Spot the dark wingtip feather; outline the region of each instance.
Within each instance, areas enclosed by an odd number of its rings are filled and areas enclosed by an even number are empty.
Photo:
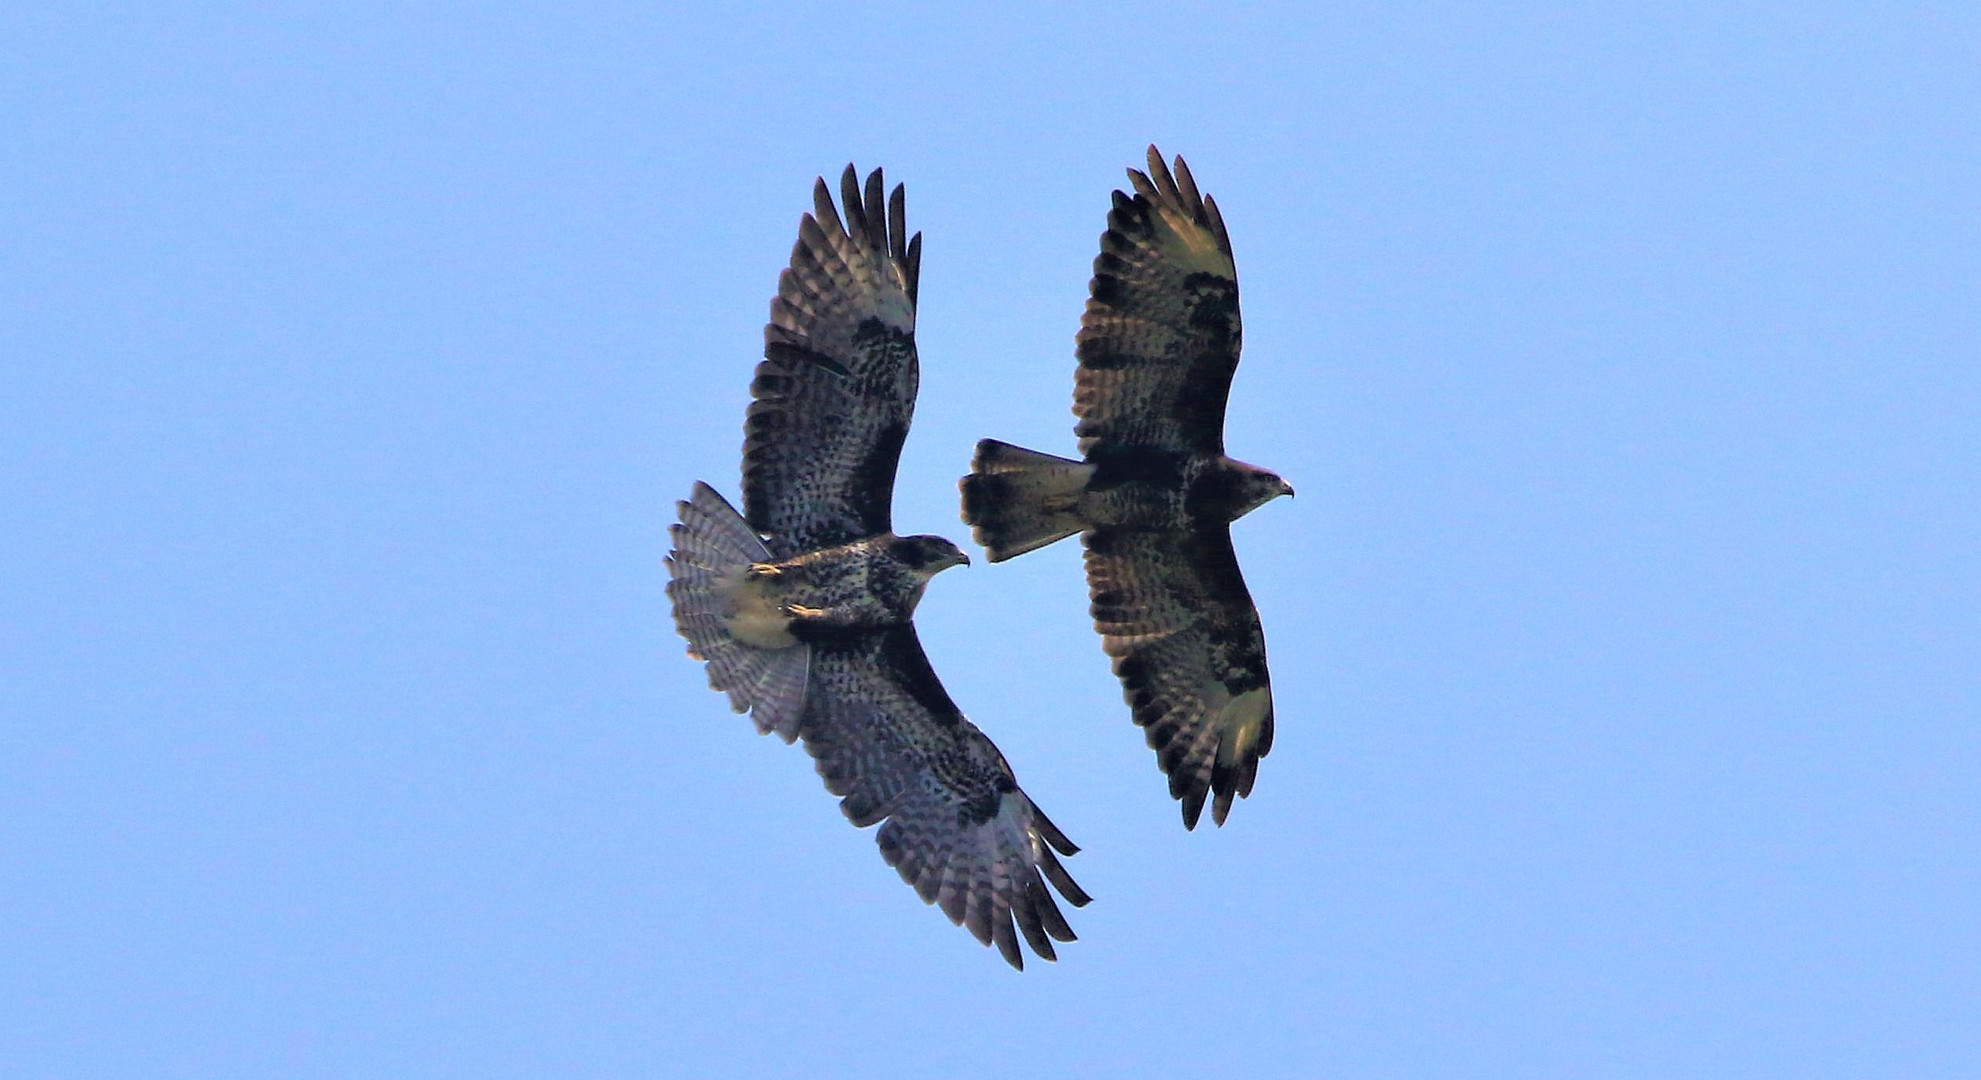
[[[1207,788],[1197,787],[1186,792],[1181,798],[1181,812],[1186,831],[1194,831],[1198,823],[1208,792]]]
[[[883,174],[881,168],[876,168],[868,175],[862,208],[867,227],[867,239],[870,245],[885,250],[887,229],[885,192]]]
[[[1158,151],[1151,144],[1148,162],[1148,174],[1153,184],[1163,197],[1171,201],[1178,201],[1177,187],[1176,182]]]
[[[1061,855],[1071,857],[1081,850],[1052,822],[1033,804],[1032,809],[1034,823],[1043,839]]]
[[[1213,820],[1215,825],[1221,828],[1224,824],[1234,798],[1235,792],[1230,790],[1218,791],[1213,804]]]
[[[1086,906],[1093,899],[1071,877],[1050,849],[1042,850],[1038,865],[1039,869],[1068,902],[1077,908]]]
[[[847,233],[855,242],[868,243],[865,215],[862,209],[858,176],[854,165],[849,163],[841,175],[840,184],[840,193]]]
[[[1033,911],[1038,917],[1041,928],[1052,938],[1062,942],[1074,942],[1078,938],[1059,910],[1051,894],[1035,873],[1030,888],[1033,893]]]
[[[1037,955],[1049,961],[1056,961],[1057,957],[1044,923],[1041,906],[1051,904],[1051,899],[1035,868],[1015,896],[1014,917],[1028,944]]]
[[[844,230],[827,184],[822,176],[815,180],[813,194],[814,200],[813,225],[820,228],[830,227],[832,233],[842,233]],[[804,230],[804,223],[801,219],[801,236]]]
[[[890,196],[888,202],[888,230],[890,255],[899,263],[905,264],[907,260],[906,252],[905,201],[905,186],[897,183]]]
[[[1197,216],[1201,216],[1202,200],[1189,169],[1182,156],[1178,155],[1174,160],[1174,179],[1184,207]]]
[[[1225,798],[1237,788],[1235,781],[1242,767],[1242,762],[1232,765],[1225,764],[1221,755],[1212,761],[1211,780],[1211,787],[1221,798]]]
[[[1220,242],[1226,250],[1230,250],[1231,245],[1226,227],[1214,198],[1206,194],[1204,198],[1204,205],[1207,216]]]
[[[1240,798],[1249,797],[1255,783],[1259,764],[1259,758],[1263,757],[1269,747],[1262,743],[1255,756],[1249,756],[1237,766],[1234,788]]]
[[[1023,955],[1019,947],[1010,912],[1000,907],[992,916],[991,929],[993,941],[1005,960],[1015,969],[1020,971],[1024,969]]]

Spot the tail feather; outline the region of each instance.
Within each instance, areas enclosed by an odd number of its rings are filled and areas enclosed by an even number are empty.
[[[734,639],[728,628],[733,591],[744,568],[771,558],[768,549],[743,518],[714,489],[698,481],[690,500],[678,502],[680,523],[670,527],[673,549],[666,560],[671,577],[667,587],[677,627],[689,644],[689,656],[707,661],[710,686],[727,693],[734,711],[750,712],[759,732],[776,732],[789,743],[798,735],[808,680],[810,647],[802,644],[780,649],[761,649]]]
[[[1033,451],[987,438],[978,443],[970,474],[960,481],[963,520],[971,525],[976,542],[987,550],[990,562],[999,562],[1049,544],[1087,528],[1079,512],[1079,501],[1094,468],[1084,463]]]

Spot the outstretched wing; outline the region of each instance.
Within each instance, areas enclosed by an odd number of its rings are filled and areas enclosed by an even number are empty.
[[[765,354],[751,386],[754,401],[747,411],[742,483],[746,518],[780,557],[891,531],[891,492],[900,450],[911,420],[919,379],[914,337],[920,234],[906,238],[904,189],[897,185],[883,211],[881,170],[869,173],[863,194],[850,164],[840,182],[846,216],[843,224],[822,178],[814,186],[815,212],[803,216],[788,268],[782,272],[765,334]]]
[[[1112,446],[1223,454],[1223,416],[1242,341],[1238,291],[1230,242],[1214,200],[1200,195],[1182,157],[1177,157],[1173,177],[1154,145],[1148,149],[1148,173],[1129,170],[1135,196],[1115,191],[1077,341],[1078,366],[1074,406],[1081,449],[1090,458]]]
[[[1186,828],[1194,828],[1208,793],[1215,793],[1213,820],[1222,825],[1234,798],[1250,795],[1260,759],[1271,750],[1273,710],[1263,633],[1256,608],[1243,581],[1227,527],[1172,534],[1099,528],[1084,534],[1092,614],[1132,712],[1170,780],[1171,795],[1181,801]]]
[[[1029,801],[996,747],[959,712],[938,681],[910,624],[878,632],[814,645],[810,689],[801,734],[830,792],[842,796],[842,811],[860,828],[884,821],[877,838],[883,856],[920,895],[1022,970],[1019,933],[1043,959],[1056,959],[1051,940],[1076,940],[1045,884],[1049,880],[1067,901],[1078,907],[1090,901],[1054,855],[1072,855],[1078,849]]]

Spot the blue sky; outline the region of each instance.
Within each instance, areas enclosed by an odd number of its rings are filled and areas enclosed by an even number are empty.
[[[1148,1075],[1391,1077],[1968,1077],[1980,1071],[1981,508],[1981,17],[1959,4],[1014,6],[961,16],[923,6],[458,4],[26,5],[0,16],[0,551],[0,1073],[23,1077]],[[801,751],[752,734],[683,655],[662,595],[666,524],[696,478],[735,494],[743,408],[770,296],[816,174],[884,165],[923,231],[922,398],[897,487],[897,527],[964,538],[953,486],[979,436],[1070,453],[1072,340],[1110,191],[1151,141],[1186,157],[1224,210],[1238,256],[1248,340],[1227,428],[1231,450],[1299,487],[1234,530],[1269,633],[1280,737],[1228,827],[1185,833],[1091,633],[1074,546],[939,577],[917,617],[936,670],[1082,852],[1068,866],[1097,902],[1071,916],[1083,940],[1019,975],[915,898],[833,806]]]

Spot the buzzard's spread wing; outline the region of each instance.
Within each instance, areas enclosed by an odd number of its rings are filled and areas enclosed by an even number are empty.
[[[911,625],[815,645],[802,735],[830,792],[841,796],[845,815],[861,828],[885,820],[877,837],[883,856],[919,894],[987,945],[995,943],[1012,966],[1023,968],[1018,933],[1045,959],[1055,959],[1051,940],[1075,940],[1046,885],[1047,880],[1075,907],[1089,902],[1055,857],[1077,850],[1017,787],[1013,774],[993,744],[958,711],[934,674]]]
[[[751,387],[754,400],[747,413],[743,471],[745,517],[781,558],[891,530],[891,494],[900,450],[912,417],[919,376],[913,335],[921,235],[906,237],[903,189],[897,186],[883,211],[881,170],[869,174],[863,195],[851,165],[840,182],[847,216],[843,225],[822,178],[815,187],[815,214],[805,215],[765,331],[765,354]]]
[[[1110,445],[1221,454],[1224,411],[1242,343],[1238,293],[1231,246],[1214,200],[1200,196],[1183,158],[1177,157],[1173,177],[1154,146],[1149,147],[1148,174],[1130,170],[1135,196],[1116,190],[1077,340],[1078,367],[1074,408],[1082,453],[1090,455]]]
[[[1261,622],[1242,578],[1226,527],[1174,534],[1102,529],[1084,534],[1093,618],[1134,715],[1170,780],[1171,794],[1181,801],[1186,826],[1194,828],[1208,793],[1215,792],[1214,820],[1222,825],[1233,799],[1250,794],[1259,761],[1270,749],[1273,730],[1272,701]]]

